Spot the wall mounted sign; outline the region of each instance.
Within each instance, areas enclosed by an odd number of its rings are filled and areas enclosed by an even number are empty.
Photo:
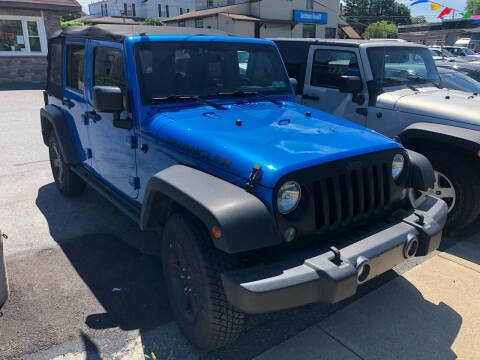
[[[294,10],[293,13],[293,20],[296,22],[311,23],[326,24],[328,19],[328,14],[323,12],[319,12],[300,10]]]

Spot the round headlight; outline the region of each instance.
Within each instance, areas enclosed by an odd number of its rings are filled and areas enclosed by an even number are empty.
[[[300,200],[301,194],[301,190],[300,186],[297,182],[293,181],[288,181],[281,186],[278,191],[277,196],[277,203],[278,211],[282,214],[286,214],[290,213],[296,209]]]
[[[398,177],[399,177],[403,170],[405,161],[404,156],[400,154],[396,154],[393,159],[392,166],[392,176],[395,181]]]

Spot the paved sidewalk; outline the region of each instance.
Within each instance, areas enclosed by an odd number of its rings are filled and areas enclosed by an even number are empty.
[[[256,360],[309,359],[382,359],[480,359],[480,236],[475,236],[426,261],[397,278],[294,337],[257,357]]]

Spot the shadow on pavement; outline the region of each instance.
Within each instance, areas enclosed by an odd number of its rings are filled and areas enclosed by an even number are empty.
[[[60,246],[70,263],[106,312],[86,314],[84,321],[88,329],[99,330],[118,327],[123,330],[139,330],[140,335],[147,331],[172,321],[162,276],[161,265],[158,258],[144,254],[128,245],[121,239],[132,241],[137,237],[141,239],[143,235],[133,222],[91,190],[87,188],[86,194],[77,199],[71,199],[61,196],[53,183],[40,187],[36,203],[48,223],[51,236]],[[83,331],[81,335],[85,349],[90,356],[95,353],[96,345]],[[76,204],[80,209],[74,209]]]
[[[480,216],[477,220],[466,228],[452,234],[445,235],[439,250],[464,259],[475,264],[480,265]],[[455,240],[452,239],[454,236]]]

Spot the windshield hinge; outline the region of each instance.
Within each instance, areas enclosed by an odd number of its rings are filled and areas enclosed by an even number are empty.
[[[140,187],[140,178],[138,177],[129,177],[128,181],[131,186],[134,190],[138,190]]]
[[[255,164],[249,176],[249,181],[245,184],[247,192],[251,192],[255,190],[256,186],[260,180],[262,176],[262,166],[258,164]]]
[[[131,149],[136,149],[138,146],[138,139],[137,137],[133,135],[134,136],[127,136],[127,142],[130,146]]]

